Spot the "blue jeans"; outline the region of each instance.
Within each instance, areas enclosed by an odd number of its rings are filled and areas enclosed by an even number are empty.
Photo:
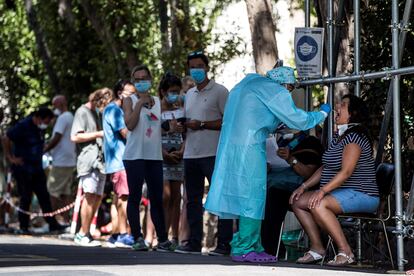
[[[375,213],[378,207],[380,202],[379,197],[368,195],[368,194],[351,189],[337,189],[330,192],[330,193],[336,200],[342,209],[343,213]]]

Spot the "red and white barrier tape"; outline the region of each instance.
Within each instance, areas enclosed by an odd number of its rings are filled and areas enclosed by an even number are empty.
[[[30,216],[31,220],[32,219],[36,217],[52,217],[58,214],[66,212],[73,208],[75,204],[75,202],[73,202],[68,205],[58,209],[52,212],[45,213],[39,212],[30,212],[26,210],[24,210],[17,206],[13,204],[13,202],[8,198],[3,198],[1,203],[0,204],[0,205],[6,202],[8,204],[19,212]]]

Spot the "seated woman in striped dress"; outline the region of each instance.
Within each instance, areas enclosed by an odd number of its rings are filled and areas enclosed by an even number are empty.
[[[372,144],[365,123],[369,117],[367,107],[361,99],[353,95],[345,95],[337,106],[337,113],[335,118],[338,131],[331,142],[322,159],[322,165],[312,176],[293,192],[290,201],[295,214],[309,237],[311,244],[310,250],[302,257],[297,260],[298,263],[315,263],[321,260],[325,252],[320,236],[319,227],[326,231],[332,238],[338,247],[338,254],[327,264],[336,266],[354,263],[354,255],[337,219],[337,215],[346,213],[369,212],[375,212],[379,204],[379,198],[378,187],[376,183]],[[309,188],[319,184],[321,189],[314,191],[305,191]]]

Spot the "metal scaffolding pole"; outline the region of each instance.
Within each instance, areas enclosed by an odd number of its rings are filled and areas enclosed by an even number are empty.
[[[382,160],[384,150],[384,146],[386,141],[388,130],[391,118],[392,106],[392,95],[393,95],[392,91],[393,85],[390,83],[387,95],[387,99],[384,110],[386,110],[382,121],[378,145],[377,154],[375,162],[377,166]],[[403,28],[400,33],[399,42],[399,66],[402,61],[403,52],[405,47],[408,30],[407,26],[409,25],[413,4],[413,0],[407,0],[405,4],[403,18],[401,23]]]
[[[317,79],[307,80],[298,81],[298,84],[302,86],[309,85],[323,84],[338,83],[351,82],[359,80],[364,81],[363,80],[384,78],[389,79],[394,76],[401,75],[406,75],[414,73],[414,66],[406,67],[395,69],[388,68],[378,72],[372,72],[366,73],[361,71],[359,75],[345,75],[334,77],[325,77]]]
[[[329,77],[333,77],[335,74],[336,68],[333,68],[333,52],[334,34],[333,9],[333,0],[327,0],[327,16],[328,38],[328,73]],[[333,112],[330,112],[328,119],[328,141],[332,141],[333,133],[334,119]],[[329,83],[328,94],[328,103],[334,108],[334,82]]]
[[[354,8],[354,74],[359,74],[360,70],[360,0],[353,0]],[[362,265],[362,258],[361,260],[362,252],[362,246],[361,242],[362,240],[361,235],[362,235],[361,231],[357,231],[357,244],[356,248],[357,252],[356,257],[357,255],[357,261],[358,265]],[[354,94],[359,97],[361,93],[360,92],[360,81],[356,81],[355,85]],[[361,226],[361,220],[357,218],[357,225]]]
[[[312,109],[312,92],[310,87],[306,85],[305,90],[305,102],[304,100],[305,110],[307,111],[311,111]],[[310,0],[305,0],[305,27],[310,27]]]
[[[354,11],[354,74],[359,74],[360,70],[360,0],[355,0],[353,1]],[[361,89],[360,82],[356,81],[355,85],[355,89],[354,91],[355,95],[359,97],[361,94]]]
[[[395,176],[395,204],[396,209],[395,214],[396,224],[397,250],[398,270],[403,271],[405,262],[404,257],[403,231],[402,196],[402,170],[401,166],[402,162],[401,157],[401,139],[400,104],[400,75],[395,75],[392,80],[393,84],[393,123],[394,131],[393,135],[394,141],[394,154]],[[399,26],[399,19],[398,0],[392,0],[392,65],[395,70],[399,68]]]
[[[395,230],[393,231],[397,239],[397,255],[398,269],[404,272],[404,266],[407,262],[404,258],[404,217],[402,205],[402,164],[401,151],[400,90],[400,75],[414,74],[414,66],[400,68],[400,64],[402,59],[402,53],[405,46],[406,35],[413,4],[413,0],[407,0],[404,12],[403,21],[399,24],[398,0],[392,0],[392,68],[386,68],[382,71],[365,73],[360,71],[360,0],[354,0],[355,32],[355,42],[354,49],[355,53],[354,70],[354,74],[335,77],[336,69],[333,62],[333,37],[334,33],[333,24],[333,0],[327,0],[327,8],[328,50],[328,76],[317,79],[298,81],[301,86],[309,86],[319,84],[329,84],[328,97],[328,102],[333,106],[334,100],[334,83],[347,82],[356,82],[355,94],[360,96],[360,81],[379,78],[392,79],[388,94],[387,102],[386,106],[393,106],[394,150],[395,178],[395,198],[396,210],[395,214],[396,224]],[[328,137],[330,141],[333,133],[333,117],[331,113],[328,119]],[[413,210],[412,206],[407,206],[407,211],[408,219],[412,219]],[[414,205],[413,194],[410,198],[411,205]],[[381,132],[386,132],[383,121]],[[414,185],[414,176],[413,181],[412,185]],[[401,34],[399,34],[401,28]]]
[[[346,0],[339,0],[338,5],[338,12],[336,20],[335,28],[334,45],[334,52],[333,56],[335,57],[333,61],[333,68],[337,68],[338,59],[339,55],[339,49],[341,41],[341,33],[340,29],[343,27],[344,23],[345,10],[344,5],[344,1]]]

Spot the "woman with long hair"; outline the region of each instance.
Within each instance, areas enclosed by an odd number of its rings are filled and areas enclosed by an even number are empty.
[[[319,231],[319,226],[330,235],[338,247],[338,253],[333,260],[329,261],[327,265],[338,266],[354,263],[354,255],[337,218],[338,214],[364,212],[375,212],[379,204],[379,194],[375,176],[375,166],[373,156],[372,143],[366,125],[369,116],[367,107],[361,99],[353,95],[345,95],[337,106],[337,113],[335,118],[338,130],[322,158],[322,165],[312,176],[293,192],[290,202],[296,215],[310,239],[311,244],[310,249],[305,255],[297,260],[298,263],[315,263],[321,260],[325,254]],[[311,191],[306,191],[308,188],[320,184],[319,190]]]
[[[151,218],[154,224],[156,230],[158,241],[157,251],[170,251],[171,243],[168,239],[165,224],[163,205],[163,179],[161,137],[161,107],[159,98],[149,93],[153,79],[147,66],[138,66],[133,69],[131,76],[137,92],[123,101],[123,107],[125,123],[129,131],[125,150],[123,160],[127,175],[129,194],[127,206],[127,213],[128,219],[131,229],[131,233],[135,240],[135,244],[131,247],[135,250],[142,251],[149,249],[142,235],[139,214],[143,183],[146,182],[151,206]]]

